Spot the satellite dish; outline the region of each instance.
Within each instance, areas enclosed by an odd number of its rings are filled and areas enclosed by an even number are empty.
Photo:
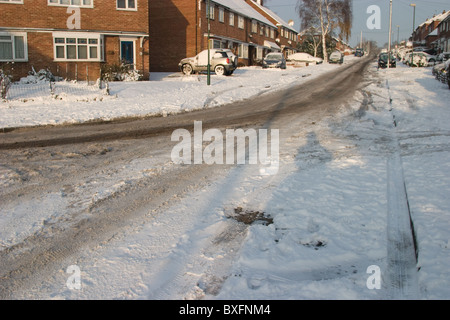
[[[288,23],[289,25],[289,26],[293,27],[295,23],[294,22],[292,19],[291,20],[290,19]]]

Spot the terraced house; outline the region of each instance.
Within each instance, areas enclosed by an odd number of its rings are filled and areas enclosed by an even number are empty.
[[[244,0],[249,4],[257,11],[267,18],[270,21],[277,26],[277,36],[275,40],[277,45],[286,57],[291,54],[297,52],[298,36],[299,33],[294,27],[293,21],[289,21],[287,22],[278,15],[273,11],[268,8],[263,6],[263,0]]]
[[[145,79],[149,77],[149,23],[148,0],[0,0],[0,66],[7,63],[15,79],[25,75],[33,69],[38,70],[47,68],[54,74],[65,78],[94,81],[99,78],[101,65],[117,65],[124,63],[140,71]]]
[[[150,41],[151,71],[177,71],[178,63],[182,58],[191,57],[208,48],[208,34],[207,11],[209,7],[209,39],[211,48],[229,48],[238,56],[241,65],[254,65],[259,63],[269,51],[282,51],[281,39],[291,42],[289,48],[294,50],[296,44],[292,41],[297,38],[289,24],[279,27],[276,21],[265,12],[248,1],[244,0],[209,0],[210,7],[207,0],[154,0],[149,2],[150,26]],[[257,0],[258,4],[262,7],[262,0]],[[287,30],[281,37],[279,33]]]

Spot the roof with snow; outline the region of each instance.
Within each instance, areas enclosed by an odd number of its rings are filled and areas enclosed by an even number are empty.
[[[275,20],[281,25],[286,28],[297,33],[299,32],[299,31],[295,29],[284,20],[280,17],[274,12],[266,7],[265,7],[261,5],[255,1],[253,1],[254,5],[255,5],[259,8],[265,12],[271,17]]]
[[[237,13],[252,19],[254,19],[266,24],[275,28],[277,28],[276,26],[261,14],[244,1],[240,0],[213,0],[211,1],[215,3],[223,6]]]
[[[433,22],[437,21],[441,21],[448,17],[450,13],[450,11],[445,11],[447,12],[444,12],[435,16],[434,17],[427,20],[418,26],[420,27],[424,25],[427,25],[432,23]]]

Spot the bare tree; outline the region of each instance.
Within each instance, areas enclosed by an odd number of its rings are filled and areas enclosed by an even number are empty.
[[[339,29],[339,37],[348,39],[351,35],[352,19],[352,0],[298,0],[297,5],[297,9],[301,22],[302,29],[306,29],[319,24],[322,37],[322,45],[324,56],[324,62],[328,62],[328,57],[326,53],[326,39],[328,35]]]

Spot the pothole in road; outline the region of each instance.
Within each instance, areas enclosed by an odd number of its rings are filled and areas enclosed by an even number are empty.
[[[326,246],[326,241],[322,240],[311,240],[313,241],[305,242],[301,242],[302,245],[306,247],[314,248],[316,250],[320,250],[318,249]]]
[[[231,218],[239,222],[243,223],[247,225],[250,225],[254,223],[259,223],[267,226],[268,225],[273,224],[273,218],[272,218],[261,211],[248,210],[244,210],[242,207],[238,207],[234,209],[234,213],[228,216],[230,217],[227,218]]]

